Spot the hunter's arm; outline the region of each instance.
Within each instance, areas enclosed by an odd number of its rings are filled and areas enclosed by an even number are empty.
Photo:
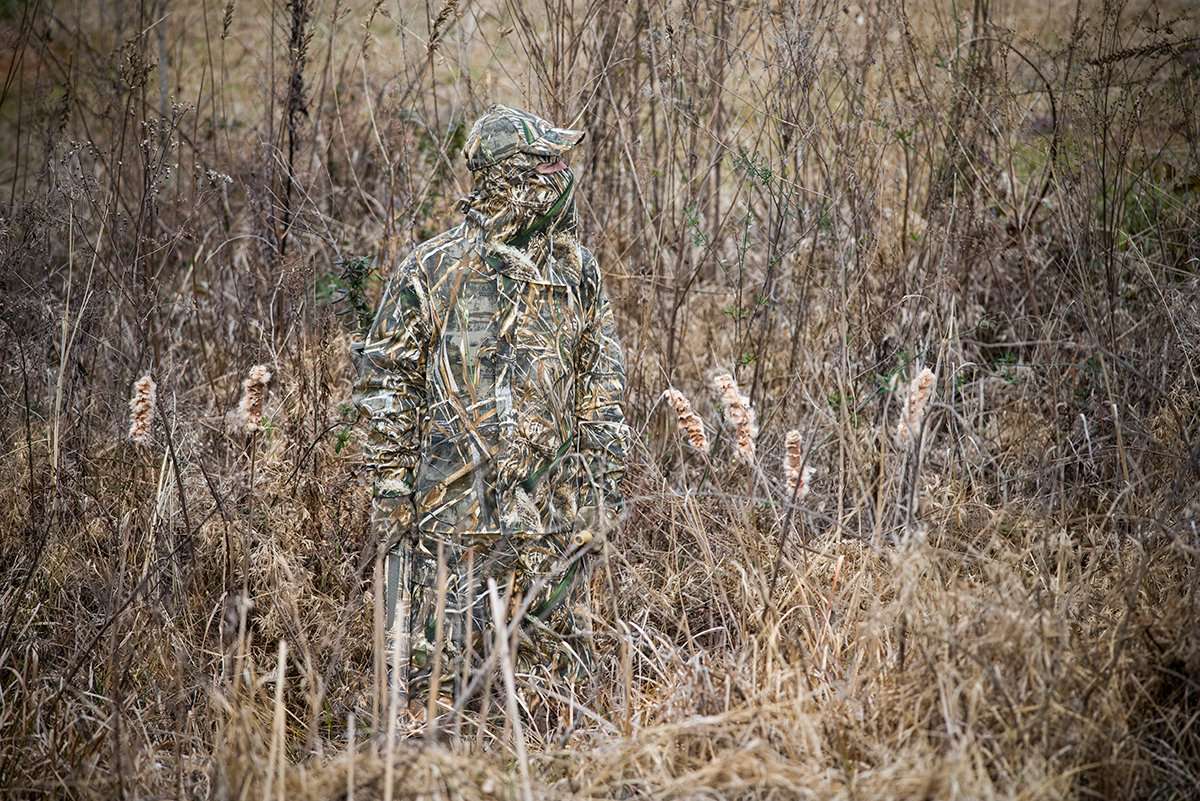
[[[359,356],[358,375],[354,390],[354,402],[367,421],[366,458],[371,469],[375,496],[411,500],[420,450],[420,420],[425,398],[425,344],[428,334],[425,298],[417,258],[412,254],[402,262],[389,280]]]
[[[580,484],[579,526],[602,533],[613,526],[624,510],[624,501],[619,485],[625,473],[629,442],[629,432],[623,410],[626,377],[623,355],[617,336],[613,310],[602,284],[599,268],[594,258],[585,250],[583,254],[582,298],[585,304],[583,333],[577,356],[577,395],[576,406],[578,446],[583,468]]]

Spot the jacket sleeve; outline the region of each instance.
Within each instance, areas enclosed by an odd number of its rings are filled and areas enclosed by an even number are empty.
[[[425,399],[425,346],[429,332],[427,304],[416,255],[411,253],[398,267],[386,285],[378,310],[358,355],[358,375],[354,390],[354,402],[367,424],[365,452],[374,482],[374,493],[377,497],[410,498],[415,489],[415,476],[420,450],[421,417]]]
[[[623,354],[617,336],[614,314],[602,284],[599,269],[590,253],[583,252],[583,279],[584,323],[577,359],[576,408],[578,447],[582,465],[577,526],[602,533],[614,526],[624,511],[624,500],[619,486],[625,474],[630,437],[623,410],[626,379]]]

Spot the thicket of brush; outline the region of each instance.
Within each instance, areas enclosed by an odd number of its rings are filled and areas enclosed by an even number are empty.
[[[727,3],[710,0],[393,3],[352,0],[4,2],[0,251],[4,503],[0,511],[0,785],[10,797],[423,798],[1190,798],[1200,782],[1200,532],[1200,225],[1200,34],[1187,2],[1101,4],[840,2]],[[611,535],[591,588],[598,677],[572,713],[506,718],[500,681],[490,713],[466,712],[439,736],[386,741],[373,653],[375,551],[350,393],[349,341],[366,311],[343,297],[367,274],[367,294],[414,242],[458,221],[452,204],[468,187],[458,147],[471,119],[495,100],[590,130],[575,159],[582,225],[616,302],[629,368],[628,415],[637,432],[627,525]],[[709,386],[714,369],[730,373],[755,412],[759,432],[748,460]],[[691,447],[668,387],[692,400],[710,449]],[[935,376],[916,428],[900,420],[921,367]],[[516,675],[520,704],[554,696]]]

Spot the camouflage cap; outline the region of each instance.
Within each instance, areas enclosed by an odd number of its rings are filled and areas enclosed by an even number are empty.
[[[531,113],[499,104],[495,104],[475,122],[465,141],[464,148],[468,168],[473,171],[494,165],[518,153],[551,156],[562,154],[580,142],[586,131],[554,127],[547,121]]]

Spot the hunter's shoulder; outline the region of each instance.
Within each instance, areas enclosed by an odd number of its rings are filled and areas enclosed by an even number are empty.
[[[460,224],[421,242],[414,247],[408,257],[413,265],[426,275],[434,274],[450,264],[461,260],[467,248],[467,238],[464,230],[464,226]]]

